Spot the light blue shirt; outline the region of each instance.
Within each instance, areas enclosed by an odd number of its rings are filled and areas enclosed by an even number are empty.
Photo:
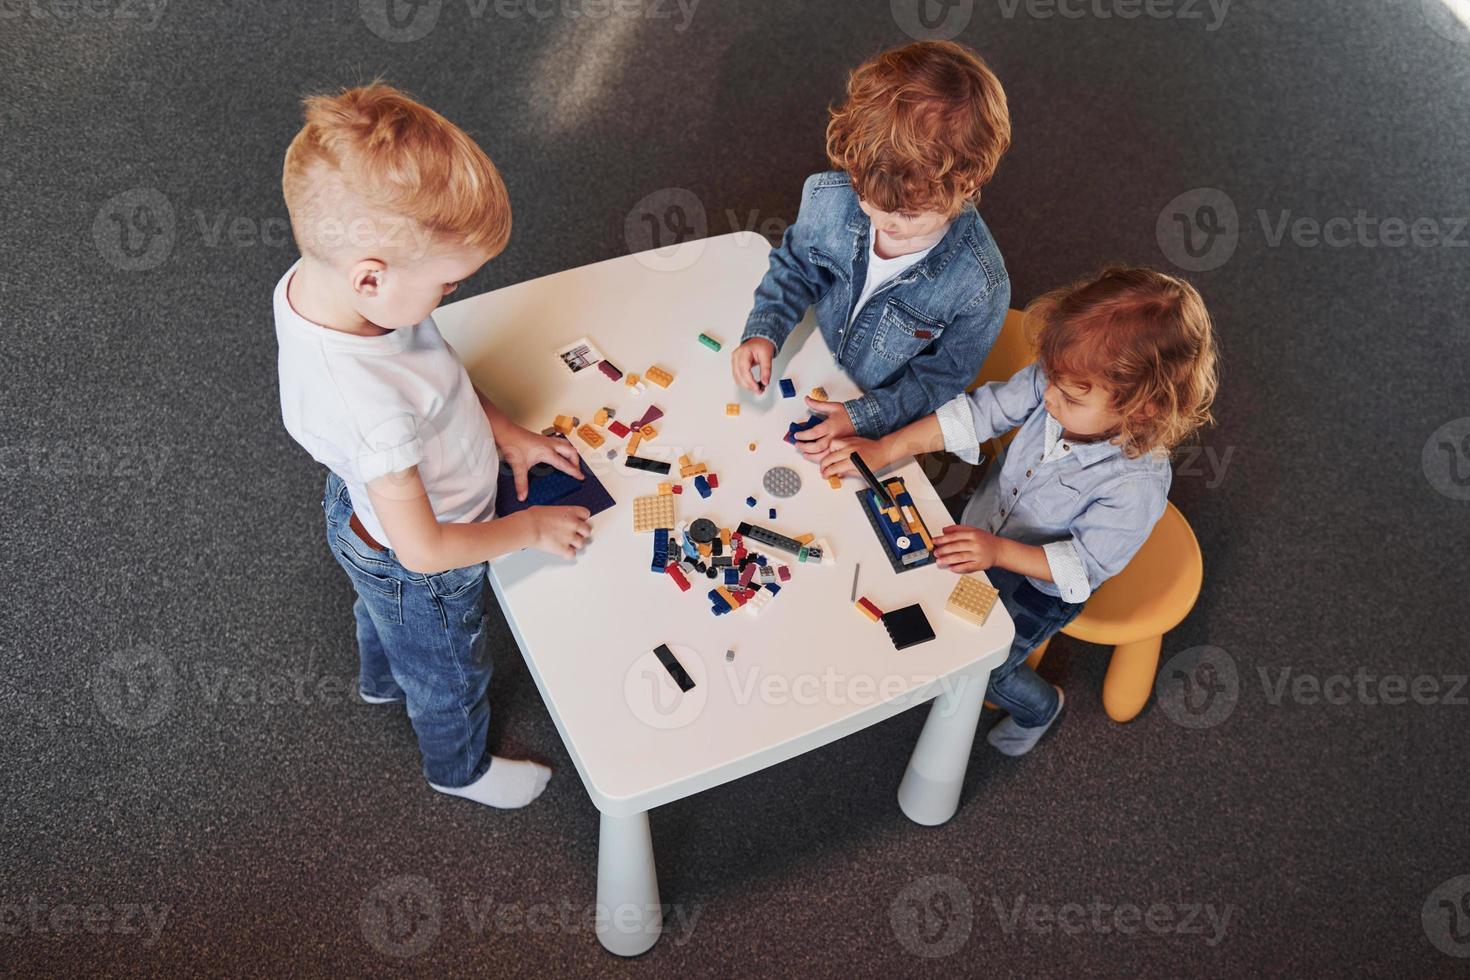
[[[1044,408],[1043,396],[1048,383],[1039,363],[1032,363],[1005,382],[993,382],[956,397],[936,411],[947,450],[974,464],[980,460],[979,444],[1020,426],[1005,454],[994,463],[964,511],[962,523],[1044,549],[1054,582],[1027,578],[1039,590],[1070,602],[1084,602],[1102,582],[1121,571],[1144,543],[1165,508],[1173,474],[1167,456],[1160,453],[1129,459],[1117,444],[1104,440],[1080,443],[1062,437],[1062,426]]]

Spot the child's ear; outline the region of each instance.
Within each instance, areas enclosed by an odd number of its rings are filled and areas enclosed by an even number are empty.
[[[353,291],[366,297],[376,297],[383,284],[384,274],[386,270],[386,264],[380,260],[374,259],[363,259],[354,264],[350,272],[350,281]]]

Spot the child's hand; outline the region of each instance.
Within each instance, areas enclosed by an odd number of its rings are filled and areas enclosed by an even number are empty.
[[[591,534],[590,512],[587,508],[579,506],[534,506],[503,519],[525,522],[528,542],[527,546],[561,558],[574,559]]]
[[[543,436],[514,425],[499,443],[499,454],[510,464],[513,473],[518,501],[525,501],[528,491],[527,473],[534,464],[544,462],[580,480],[584,478],[579,465],[579,454],[568,440]]]
[[[820,461],[827,453],[833,439],[851,437],[856,432],[845,406],[841,402],[821,401],[808,396],[805,400],[809,410],[826,417],[826,421],[796,435],[797,446],[810,461]]]
[[[754,337],[737,346],[731,353],[732,374],[737,385],[758,394],[763,393],[771,378],[771,368],[776,349],[774,342],[764,338]],[[759,381],[752,372],[752,367],[759,367]]]
[[[941,534],[933,538],[935,556],[938,564],[960,574],[989,569],[996,563],[1001,539],[986,531],[974,527],[959,525],[952,525],[943,529]]]
[[[860,476],[851,459],[851,454],[856,451],[875,474],[891,463],[884,440],[873,440],[852,436],[833,438],[827,452],[820,460],[821,474],[824,478],[833,477]]]

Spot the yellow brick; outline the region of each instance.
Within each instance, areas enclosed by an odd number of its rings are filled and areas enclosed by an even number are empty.
[[[650,440],[654,439],[657,434],[657,429],[651,424],[646,424],[639,430],[642,438]]]
[[[660,494],[634,498],[633,505],[634,531],[639,533],[652,531],[658,528],[673,528],[675,524],[675,506],[673,496]]]
[[[630,455],[635,455],[642,438],[641,432],[636,431],[631,433],[627,447],[627,453]]]
[[[629,387],[633,387],[637,385],[641,377],[636,373],[628,373],[625,377],[625,384]]]
[[[564,435],[570,433],[573,428],[574,420],[571,416],[559,415],[554,419],[553,427],[556,431]]]
[[[946,611],[978,626],[984,624],[995,604],[999,594],[996,589],[983,580],[969,576],[961,576],[946,603]]]
[[[593,418],[591,423],[597,426],[605,427],[609,419],[608,413],[606,408],[600,408]]]
[[[819,386],[812,389],[811,393],[811,397],[820,401],[829,401],[827,393],[823,387]]]
[[[815,539],[814,533],[808,532],[795,537],[794,540],[804,545],[809,544]]]
[[[740,407],[739,403],[727,403],[726,408],[726,416],[740,416]]]
[[[828,481],[831,488],[836,489],[841,489],[842,483],[841,478],[836,476],[831,476]]]
[[[663,482],[658,485],[658,494],[663,495],[672,495],[672,484],[668,482]]]
[[[646,380],[662,387],[667,388],[674,381],[674,376],[666,370],[657,366],[650,366],[645,373]]]
[[[577,430],[580,437],[592,448],[596,448],[602,445],[604,441],[604,437],[599,433],[593,425],[589,423],[584,425]]]

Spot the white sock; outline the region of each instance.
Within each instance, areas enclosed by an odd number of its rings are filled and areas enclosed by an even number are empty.
[[[548,767],[525,760],[515,760],[492,756],[491,765],[477,781],[462,787],[447,787],[430,783],[431,788],[443,793],[468,799],[496,808],[512,809],[526,806],[543,792],[552,774]]]

